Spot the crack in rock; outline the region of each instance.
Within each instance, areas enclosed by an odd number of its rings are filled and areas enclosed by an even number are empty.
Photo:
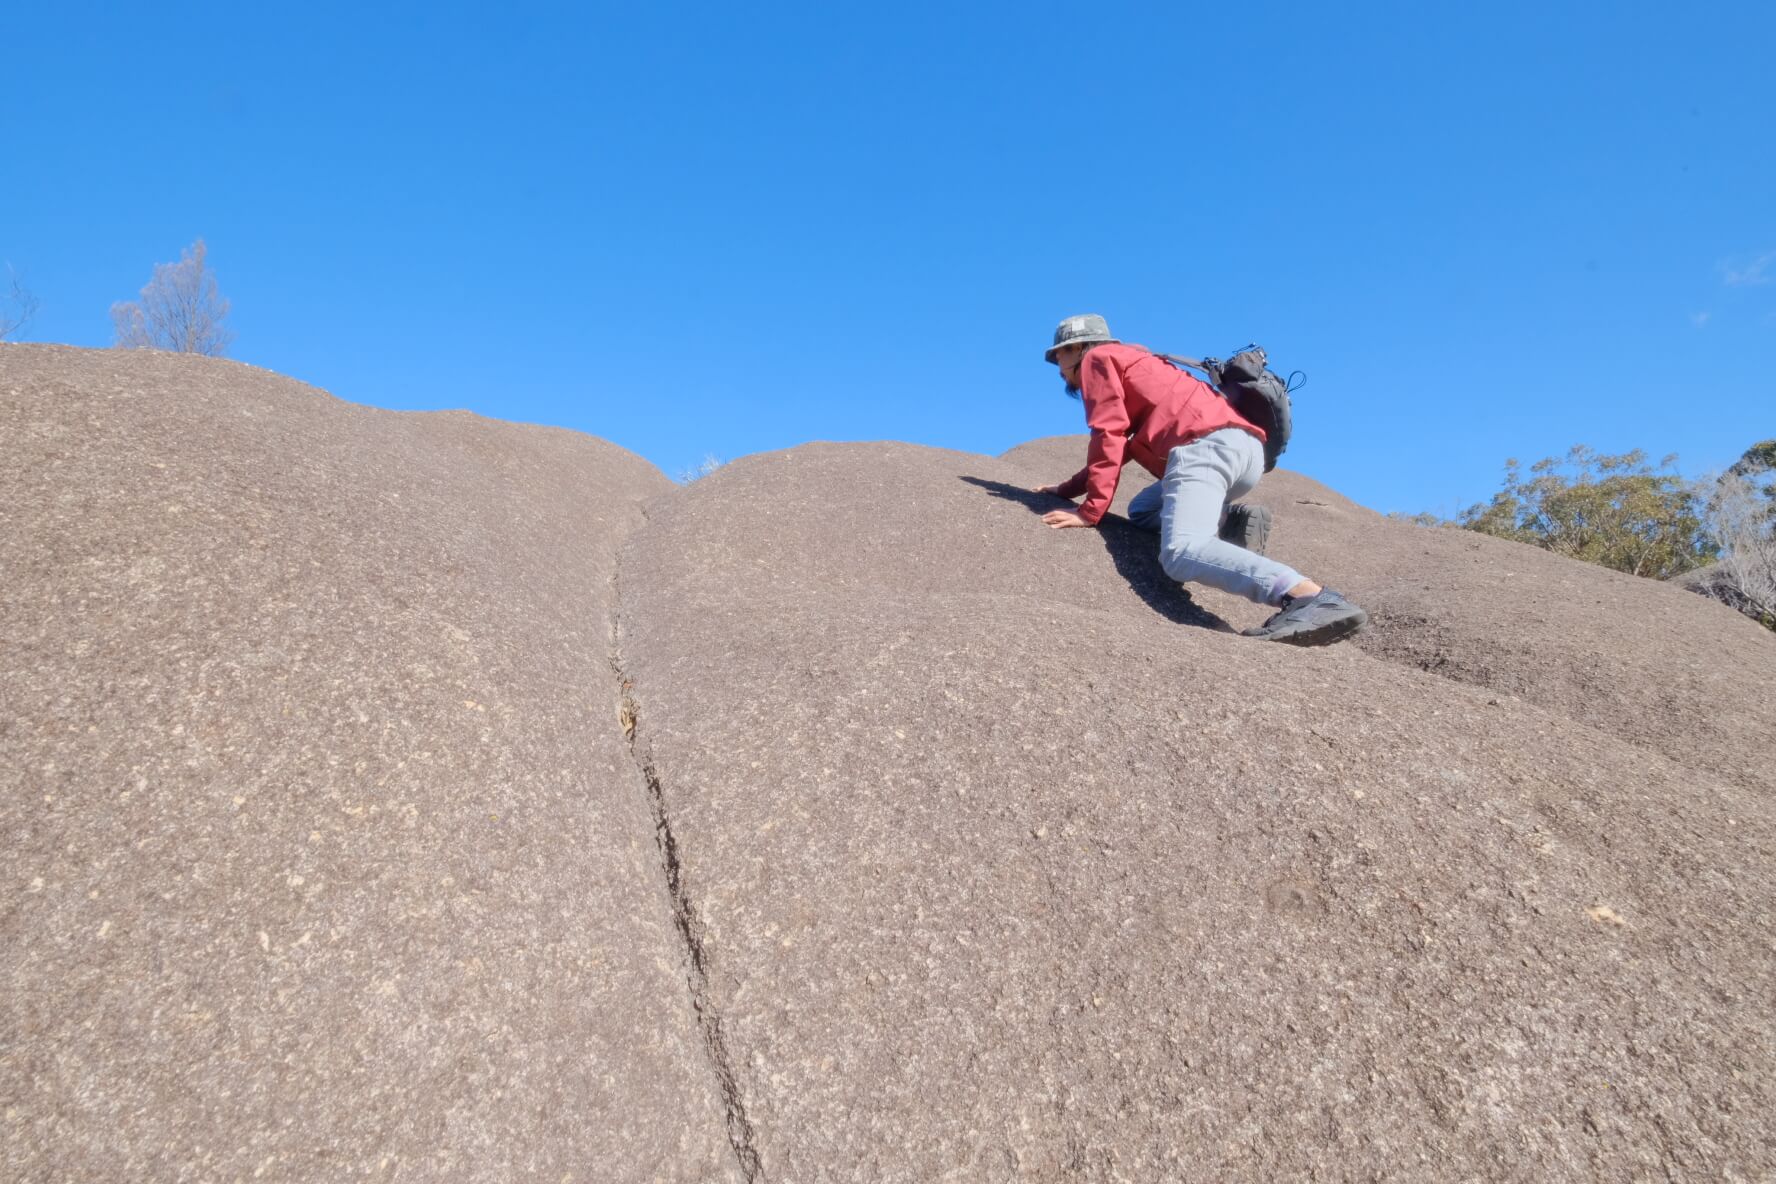
[[[610,665],[618,684],[618,716],[634,763],[644,782],[655,829],[655,838],[677,928],[688,954],[688,985],[701,1036],[722,1097],[727,1137],[746,1182],[756,1184],[764,1180],[759,1156],[754,1145],[754,1129],[748,1117],[731,1062],[721,1020],[709,996],[707,960],[696,912],[684,884],[677,842],[668,817],[661,782],[645,742],[640,739],[640,715],[631,680],[625,675],[617,642],[619,617],[613,612]]]

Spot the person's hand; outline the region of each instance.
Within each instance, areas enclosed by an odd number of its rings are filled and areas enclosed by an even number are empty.
[[[1056,510],[1046,513],[1043,517],[1043,522],[1052,528],[1057,529],[1080,527],[1090,527],[1094,525],[1083,519],[1078,513],[1068,510]]]
[[[1049,494],[1059,496],[1059,485],[1042,485],[1035,488],[1034,492],[1041,494]]]

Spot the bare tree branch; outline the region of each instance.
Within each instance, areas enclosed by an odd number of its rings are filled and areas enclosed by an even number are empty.
[[[687,484],[709,475],[722,467],[725,462],[712,453],[708,453],[698,465],[681,471],[675,479],[681,484]]]
[[[22,283],[12,265],[7,264],[8,282],[6,291],[0,298],[0,341],[5,341],[19,330],[32,318],[39,306],[37,299]]]
[[[1717,482],[1707,508],[1708,529],[1722,549],[1722,558],[1698,584],[1698,590],[1745,613],[1776,630],[1776,507],[1768,493],[1776,484],[1770,483],[1770,469],[1754,462],[1728,471]]]
[[[220,356],[235,336],[222,324],[230,311],[230,303],[220,296],[214,275],[206,266],[207,248],[201,238],[183,252],[179,263],[156,264],[152,280],[142,288],[139,301],[119,302],[111,307],[117,348],[143,348]]]

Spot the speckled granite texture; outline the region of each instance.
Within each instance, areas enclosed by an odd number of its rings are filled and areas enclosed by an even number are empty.
[[[1352,644],[1307,651],[1237,637],[1264,609],[1164,580],[1149,537],[1114,519],[1097,531],[1048,531],[1032,488],[1079,467],[1084,438],[1039,439],[995,459],[899,444],[816,445],[742,459],[681,490],[640,459],[590,437],[448,413],[377,412],[226,361],[0,345],[0,816],[10,855],[0,883],[0,1179],[45,1180],[1105,1181],[1769,1179],[1776,1175],[1772,774],[1774,638],[1701,597],[1476,536],[1393,523],[1292,472],[1271,474],[1256,495],[1278,511],[1271,551],[1367,605],[1377,623]]]
[[[1302,651],[1240,638],[1163,586],[1149,537],[1127,529],[1051,532],[1027,488],[1070,472],[893,444],[812,446],[737,461],[657,508],[623,552],[620,648],[641,712],[640,748],[662,789],[736,1086],[765,1175],[778,1180],[1430,1180],[1767,1179],[1773,1166],[1771,887],[1776,845],[1762,746],[1743,739],[1699,764],[1661,718],[1624,718],[1603,731],[1525,674],[1522,696],[1442,676],[1385,642]],[[1648,624],[1639,632],[1582,610],[1558,618],[1572,633],[1548,661],[1593,647],[1649,682],[1685,674],[1662,711],[1710,709],[1663,635],[1682,634],[1719,677],[1719,706],[1756,715],[1776,641],[1741,618],[1674,589],[1502,548],[1527,590],[1530,639],[1554,632],[1550,569],[1592,599],[1618,597]],[[1306,566],[1390,610],[1387,564],[1457,574],[1473,553],[1468,535],[1377,526],[1367,513],[1283,475],[1275,549],[1284,557],[1315,533]],[[1451,657],[1486,651],[1477,589],[1454,577],[1442,596]],[[1635,712],[1651,687],[1620,687],[1616,711]],[[1252,607],[1201,598],[1209,612]]]
[[[618,726],[609,643],[613,545],[669,481],[636,456],[573,432],[493,422],[467,413],[396,413],[354,406],[261,370],[210,358],[0,345],[0,830],[8,847],[0,899],[0,1080],[6,1181],[293,1180],[725,1180],[738,1176],[687,982],[642,785]]]

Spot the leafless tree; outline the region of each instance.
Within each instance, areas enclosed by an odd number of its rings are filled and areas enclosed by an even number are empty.
[[[0,341],[5,341],[23,327],[37,311],[38,301],[30,291],[25,288],[10,264],[7,264],[8,282],[5,292],[0,294]]]
[[[678,474],[677,481],[681,484],[687,484],[709,475],[722,467],[725,462],[711,452],[696,466],[683,470]]]
[[[220,356],[235,336],[223,325],[231,305],[219,295],[214,275],[206,266],[206,246],[201,238],[183,252],[179,263],[156,264],[151,281],[142,288],[139,301],[114,303],[111,310],[118,348],[142,348]]]
[[[1706,517],[1708,530],[1720,547],[1723,555],[1697,589],[1776,630],[1776,512],[1764,487],[1760,487],[1753,473],[1730,471],[1721,477],[1711,492]]]

